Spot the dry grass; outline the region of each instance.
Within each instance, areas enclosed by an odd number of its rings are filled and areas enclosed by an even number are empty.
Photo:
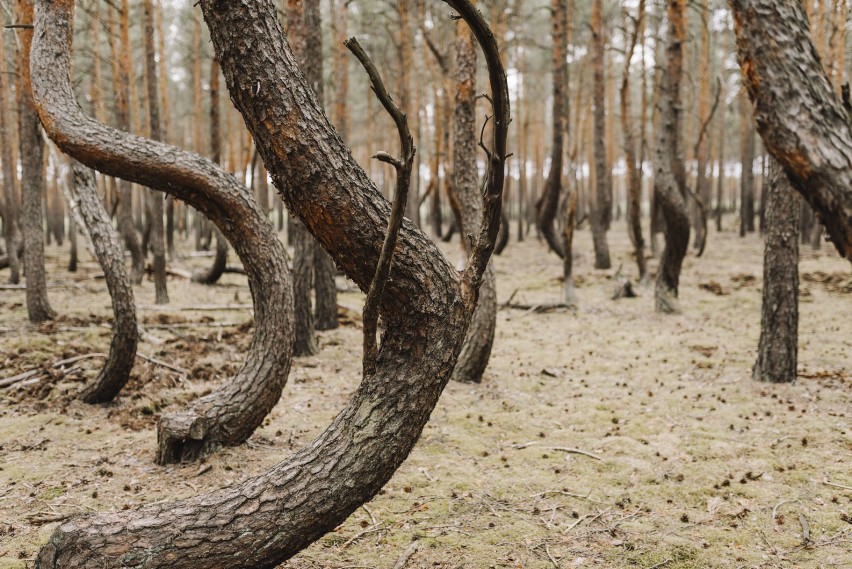
[[[759,331],[761,244],[758,238],[712,233],[707,257],[687,259],[682,286],[683,316],[655,315],[651,290],[639,287],[640,298],[611,302],[612,271],[592,271],[589,234],[581,231],[577,238],[580,310],[542,314],[501,309],[493,358],[483,386],[450,384],[411,457],[377,498],[284,567],[294,569],[361,567],[390,569],[414,538],[423,544],[407,563],[407,568],[700,567],[852,567],[852,425],[852,299],[842,284],[852,281],[848,265],[826,250],[816,255],[805,249],[801,271],[816,277],[803,282],[799,383],[792,385],[759,385],[749,378]],[[355,324],[321,335],[321,355],[296,361],[282,400],[248,445],[221,451],[206,462],[213,468],[197,477],[198,465],[160,469],[153,464],[155,413],[209,390],[239,365],[251,328],[154,328],[183,321],[249,321],[247,311],[197,313],[177,310],[180,305],[249,302],[248,289],[239,277],[229,277],[226,286],[208,288],[180,281],[171,281],[172,311],[141,310],[148,331],[141,351],[193,371],[185,381],[168,370],[140,362],[127,393],[110,406],[91,407],[73,400],[80,380],[63,376],[24,391],[0,390],[0,568],[23,567],[55,525],[33,523],[72,513],[105,510],[190,495],[255,474],[313,439],[345,403],[360,378],[360,330]],[[54,249],[50,275],[65,284],[49,292],[64,320],[39,330],[26,325],[22,291],[0,291],[0,378],[72,355],[107,349],[109,312],[104,283],[90,278],[98,268],[89,262],[77,278],[63,273]],[[515,300],[532,304],[559,301],[559,262],[534,240],[511,245],[496,263],[500,301],[519,288]],[[623,225],[617,224],[610,235],[616,263],[633,272]],[[153,305],[153,285],[146,282],[138,292],[140,306]],[[350,292],[340,299],[345,306],[360,309],[361,296]],[[89,376],[96,370],[97,360],[80,362]],[[562,451],[558,447],[584,450],[601,458]],[[811,536],[804,544],[801,519]],[[825,485],[826,479],[848,488]]]

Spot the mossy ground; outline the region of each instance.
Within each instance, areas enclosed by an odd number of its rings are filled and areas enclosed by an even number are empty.
[[[492,361],[482,386],[449,384],[417,447],[383,492],[347,522],[282,567],[293,569],[338,568],[391,568],[413,538],[422,543],[407,568],[572,567],[702,568],[851,567],[852,558],[852,298],[843,284],[852,280],[849,267],[826,246],[817,254],[803,247],[800,334],[800,376],[796,385],[759,385],[749,377],[759,333],[762,244],[758,237],[712,232],[706,257],[686,259],[681,288],[682,316],[655,315],[651,288],[638,288],[640,298],[611,301],[614,271],[594,271],[588,231],[576,235],[579,310],[544,314],[501,309]],[[360,379],[360,294],[344,293],[340,302],[356,316],[342,329],[320,334],[321,354],[296,361],[280,403],[247,445],[223,450],[208,458],[202,475],[197,465],[162,468],[153,465],[156,414],[212,389],[237,369],[251,336],[248,311],[189,311],[182,306],[250,302],[244,278],[229,275],[222,286],[206,287],[181,280],[170,280],[171,307],[154,310],[152,282],[136,288],[145,335],[139,351],[191,371],[187,377],[139,360],[129,386],[114,404],[92,407],[73,399],[82,381],[96,372],[99,359],[81,361],[82,374],[58,375],[39,385],[0,391],[0,568],[25,567],[54,527],[50,517],[120,508],[195,494],[255,474],[312,440],[344,404]],[[63,318],[38,328],[26,323],[23,291],[0,290],[0,379],[71,356],[108,350],[110,310],[105,287],[87,256],[78,276],[64,273],[64,252],[49,248],[50,300]],[[560,262],[532,237],[520,245],[513,241],[495,263],[501,303],[517,289],[515,301],[529,304],[559,302]],[[624,226],[616,223],[610,235],[615,267],[634,273]],[[206,259],[177,260],[177,267],[202,266]],[[558,448],[579,449],[601,458],[563,451]],[[210,320],[234,324],[210,328]],[[803,543],[803,523],[811,536]],[[455,262],[456,249],[445,249]]]

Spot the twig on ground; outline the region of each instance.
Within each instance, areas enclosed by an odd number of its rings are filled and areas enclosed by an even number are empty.
[[[420,547],[420,542],[414,540],[398,559],[393,568],[394,569],[403,569],[406,565],[411,557],[417,552]]]
[[[560,569],[560,565],[559,564],[556,560],[551,553],[549,549],[549,545],[545,544],[544,548],[548,558],[553,565],[555,569]]]
[[[575,448],[563,447],[551,447],[550,446],[551,450],[565,452],[565,453],[582,455],[600,461],[604,458],[590,452]]]
[[[137,352],[137,357],[144,360],[148,362],[165,368],[182,375],[186,377],[189,373],[188,370],[179,367],[146,355]]]
[[[844,485],[831,482],[827,475],[824,475],[823,484],[829,486],[838,488],[850,491],[852,491],[852,487]]]

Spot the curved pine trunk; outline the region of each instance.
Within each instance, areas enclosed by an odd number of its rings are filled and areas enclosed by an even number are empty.
[[[551,61],[553,81],[552,115],[553,119],[550,169],[537,207],[536,218],[537,228],[552,251],[564,259],[563,245],[554,226],[559,207],[560,196],[562,192],[562,178],[566,115],[567,60],[566,59],[568,30],[567,11],[567,0],[551,0],[553,50],[551,54]]]
[[[685,36],[685,0],[667,0],[668,32],[666,55],[667,66],[663,69],[658,100],[659,126],[658,138],[655,147],[655,174],[654,191],[665,221],[664,231],[666,242],[658,270],[655,291],[656,311],[666,313],[680,313],[678,297],[679,279],[683,261],[689,246],[690,223],[685,204],[685,172],[680,145],[680,85],[682,74],[683,52],[683,40]]]
[[[166,144],[131,135],[104,125],[85,115],[75,101],[69,76],[72,2],[39,2],[37,25],[42,32],[34,43],[32,66],[37,110],[48,135],[68,154],[90,167],[172,195],[190,204],[215,223],[234,244],[247,272],[255,310],[256,331],[243,368],[219,390],[192,403],[187,410],[163,416],[159,421],[157,462],[161,464],[194,458],[219,446],[239,444],[250,436],[279,399],[289,371],[292,352],[292,299],[285,250],[247,189],[209,160]]]
[[[811,41],[808,20],[802,4],[796,0],[730,0],[734,18],[739,60],[744,72],[744,82],[753,101],[759,132],[768,151],[784,167],[793,186],[819,214],[821,220],[840,255],[852,263],[852,137],[848,115],[824,73],[822,64]]]
[[[69,186],[69,207],[75,220],[79,219],[80,226],[86,230],[98,261],[102,268],[111,300],[114,315],[113,334],[107,361],[96,378],[81,391],[80,396],[86,403],[105,403],[113,400],[127,382],[135,361],[138,341],[137,321],[133,289],[125,264],[118,234],[112,225],[111,221],[98,196],[94,178],[91,171],[75,162],[72,166],[72,182]]]
[[[468,252],[471,246],[471,240],[479,233],[482,222],[482,202],[476,158],[478,135],[476,123],[476,66],[477,60],[473,35],[465,24],[458,24],[456,32],[456,77],[457,85],[455,105],[453,155],[453,191],[460,222],[460,241],[463,251]],[[496,328],[496,283],[493,268],[489,266],[480,289],[479,301],[468,329],[463,348],[460,354],[452,378],[457,382],[480,383],[489,361]]]
[[[198,569],[224,566],[272,569],[334,528],[379,491],[412,450],[451,375],[476,301],[479,282],[495,239],[500,208],[508,122],[508,90],[496,43],[480,14],[467,2],[451,0],[448,4],[476,26],[478,40],[486,46],[495,111],[500,120],[495,133],[492,181],[485,196],[487,220],[468,270],[461,276],[453,270],[431,240],[406,220],[400,234],[390,280],[381,306],[386,327],[375,374],[368,374],[346,407],[316,441],[264,474],[208,494],[171,503],[155,504],[138,509],[71,519],[58,527],[36,561],[37,568],[117,567]],[[288,207],[332,255],[335,261],[364,291],[370,286],[391,208],[337,136],[296,67],[271,0],[237,3],[203,0],[201,4],[234,101],[243,116]],[[46,12],[38,23],[39,32],[69,23],[68,1],[39,0]],[[56,45],[55,37],[43,36],[46,45]]]

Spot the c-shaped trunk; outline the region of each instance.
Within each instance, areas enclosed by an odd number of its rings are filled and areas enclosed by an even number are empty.
[[[332,529],[378,492],[411,451],[453,370],[477,297],[478,287],[490,257],[499,224],[509,114],[507,85],[496,43],[480,13],[466,0],[447,0],[473,28],[488,60],[496,116],[491,181],[486,188],[484,224],[465,271],[460,277],[430,240],[408,221],[403,225],[382,307],[386,327],[375,374],[366,376],[346,408],[312,444],[260,476],[212,493],[176,502],[70,520],[59,527],[39,554],[36,567],[139,567],[151,568],[275,567]],[[378,259],[390,208],[330,125],[295,64],[271,0],[238,3],[222,0],[202,0],[201,4],[234,102],[244,117],[275,182],[287,204],[341,267],[363,290],[369,286]],[[37,25],[40,62],[67,70],[72,0],[41,0]],[[223,222],[224,211],[210,203],[202,203],[211,218]],[[247,231],[239,218],[222,223],[230,231]],[[45,122],[65,120],[63,115],[43,114]],[[182,197],[190,198],[194,193],[182,190]],[[258,262],[249,255],[243,263]]]
[[[194,206],[217,225],[234,246],[246,270],[254,304],[256,331],[243,368],[219,390],[192,403],[186,411],[161,417],[158,427],[158,462],[162,464],[193,458],[218,446],[238,444],[246,440],[260,424],[279,399],[288,374],[292,355],[292,292],[285,250],[247,189],[210,160],[165,144],[135,136],[104,125],[86,115],[75,101],[69,75],[73,0],[39,2],[36,18],[39,33],[35,35],[31,64],[34,96],[38,113],[46,132],[62,150],[84,164],[105,173],[165,192]]]

